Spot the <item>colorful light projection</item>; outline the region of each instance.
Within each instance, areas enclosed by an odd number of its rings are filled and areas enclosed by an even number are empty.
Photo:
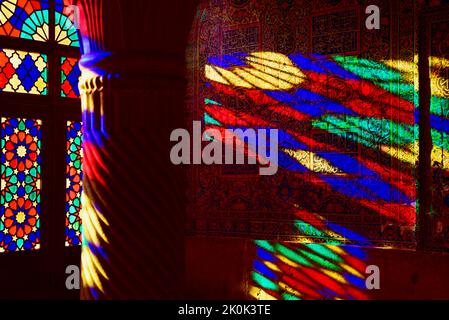
[[[405,103],[410,102],[415,105],[415,122],[417,122],[419,114],[418,88],[419,90],[417,58],[412,62],[397,60],[378,63],[350,56],[344,57],[337,56],[333,58],[344,68],[360,77],[369,81],[402,98],[399,102]],[[432,163],[439,163],[445,170],[449,170],[448,156],[449,138],[448,134],[449,122],[447,116],[449,112],[449,106],[448,75],[440,71],[449,69],[449,60],[430,56],[431,74],[431,132],[433,144]],[[413,163],[418,160],[418,129],[416,125],[399,124],[392,131],[396,133],[395,139],[401,143],[394,145],[387,145],[381,146],[384,151],[390,154],[394,154],[403,161]],[[356,125],[357,119],[352,119],[350,124],[339,122],[337,130],[349,125]],[[381,126],[386,128],[387,124]]]
[[[83,237],[81,258],[83,287],[87,292],[83,292],[82,294],[97,300],[100,294],[104,292],[104,285],[110,279],[105,269],[108,264],[108,258],[102,247],[109,245],[109,241],[104,231],[110,224],[103,214],[101,208],[107,208],[107,204],[102,201],[96,190],[101,189],[109,189],[109,187],[101,176],[107,169],[102,160],[103,151],[95,147],[101,138],[96,134],[90,135],[86,132],[84,138],[86,139],[83,147],[83,151],[86,155],[85,159],[86,167],[84,174],[86,175],[84,188],[90,190],[89,195],[85,193],[82,197],[82,212],[81,216],[83,223]],[[85,110],[82,117],[89,116]]]
[[[78,31],[76,27],[77,20],[76,22],[78,12],[76,12],[70,4],[70,0],[56,0],[55,23],[55,38],[58,44],[76,47],[80,47]]]
[[[304,75],[299,68],[297,68],[289,58],[282,54],[271,52],[255,52],[248,56],[238,55],[246,59],[247,66],[240,61],[236,56],[222,56],[222,60],[211,58],[211,61],[217,65],[206,65],[205,70],[206,78],[215,80],[215,82],[240,88],[255,88],[267,90],[288,90],[301,83],[304,79]],[[238,66],[230,71],[226,69],[232,66]]]
[[[103,214],[95,208],[95,204],[86,196],[82,196],[82,203],[83,209],[82,218],[85,224],[83,232],[83,247],[81,257],[83,288],[89,292],[88,294],[96,300],[99,299],[99,295],[104,291],[104,284],[110,279],[103,266],[107,266],[107,256],[102,247],[109,242],[103,228],[107,228],[109,224]]]
[[[26,93],[40,95],[47,95],[47,56],[43,54],[7,49],[0,49],[0,92],[7,92]]]
[[[80,215],[82,206],[81,202],[82,186],[82,133],[82,124],[79,122],[67,121],[67,131],[66,136],[67,140],[66,171],[66,230],[65,228],[66,237],[65,246],[77,246],[82,244],[82,223]]]
[[[39,41],[45,41],[49,40],[49,4],[48,0],[43,0],[39,1],[33,0],[0,0],[0,35]]]
[[[298,205],[293,204],[297,237],[289,242],[283,242],[259,240],[255,241],[256,253],[249,291],[249,295],[256,299],[263,300],[353,300],[366,300],[370,299],[365,283],[366,279],[367,255],[361,247],[347,244],[352,243],[369,247],[373,246],[370,240],[346,228],[328,221],[322,216],[300,209]]]
[[[94,117],[92,100],[85,100],[82,104],[83,134],[83,184],[82,207],[81,218],[83,222],[83,237],[81,258],[83,289],[81,293],[82,298],[99,299],[105,289],[104,288],[109,279],[107,268],[111,266],[104,248],[109,245],[109,240],[104,230],[109,227],[109,222],[104,215],[103,212],[111,207],[111,203],[104,200],[102,193],[110,192],[111,186],[105,181],[104,177],[109,175],[109,170],[105,163],[105,159],[111,159],[111,157],[102,147],[108,140],[108,136],[103,124],[104,118],[103,114],[99,115],[101,126],[97,127],[97,122],[92,120]],[[85,87],[85,83],[89,83],[92,79],[97,78],[98,74],[87,69],[83,70],[81,85],[81,90],[89,90]],[[98,85],[103,85],[102,80],[98,80]],[[86,97],[85,93],[82,98]]]
[[[363,300],[370,299],[365,287],[366,273],[365,252],[360,248],[344,245],[338,243],[332,244],[281,242],[258,240],[256,244],[256,255],[251,276],[252,284],[248,293],[254,298],[260,300]],[[300,222],[305,224],[305,230],[316,229],[305,222]],[[333,230],[327,231],[336,234]]]
[[[40,151],[41,147],[41,121],[37,120],[17,118],[1,118],[1,144],[2,148],[1,173],[0,236],[0,252],[33,250],[40,248],[40,217],[41,167]]]
[[[74,58],[65,57],[61,57],[61,96],[64,97],[74,98],[78,98],[79,96],[78,82],[81,75],[81,72],[78,63],[78,59]]]
[[[330,57],[295,54],[284,56],[275,53],[263,52],[210,58],[205,70],[207,82],[203,89],[208,93],[203,106],[205,124],[210,128],[275,128],[279,129],[279,166],[306,182],[312,193],[336,196],[350,208],[360,207],[371,215],[380,216],[384,223],[378,233],[368,233],[368,239],[319,216],[319,206],[315,206],[305,199],[296,226],[300,234],[290,243],[258,241],[258,255],[252,279],[255,285],[249,293],[254,297],[262,299],[363,299],[368,298],[361,288],[363,266],[362,251],[349,247],[347,243],[363,246],[395,246],[397,237],[413,242],[416,217],[416,191],[415,166],[418,154],[418,110],[416,62],[386,61],[377,62],[355,57]],[[448,82],[447,75],[435,72],[432,64],[431,122],[433,145],[432,161],[449,177],[448,138],[448,96],[444,89]],[[280,74],[280,85],[271,78],[274,73]],[[431,61],[446,64],[445,60],[432,57]],[[329,263],[330,269],[320,263],[323,259]],[[246,74],[258,74],[257,79]],[[314,242],[325,244],[307,244]]]
[[[296,54],[282,59],[284,64],[293,64],[302,71],[291,74],[283,72],[283,79],[288,82],[289,76],[303,75],[301,83],[289,81],[294,88],[287,91],[282,87],[266,90],[250,78],[243,78],[252,87],[244,86],[214,66],[216,73],[205,71],[210,91],[213,97],[223,97],[214,103],[211,98],[204,104],[205,122],[211,127],[274,127],[282,131],[280,145],[284,152],[280,157],[280,165],[292,171],[312,174],[317,182],[329,184],[336,191],[358,201],[365,207],[374,208],[378,207],[376,211],[386,213],[383,208],[390,208],[398,221],[404,226],[413,227],[415,220],[415,202],[414,167],[417,157],[417,129],[415,125],[416,111],[413,92],[404,91],[412,97],[411,101],[382,88],[376,81],[383,81],[394,89],[396,82],[408,84],[415,79],[406,76],[382,63],[360,60],[361,69],[356,73],[341,62],[341,57],[330,58],[318,56],[307,57]],[[309,125],[314,132],[349,137],[360,152],[349,154],[331,143],[318,141],[314,136],[300,135],[295,128]],[[433,113],[432,132],[436,161],[447,153],[448,145],[446,119],[438,116],[442,111]],[[210,59],[214,62],[220,61],[220,68],[224,66],[237,78],[241,78],[236,70],[252,67],[253,55],[237,54],[232,58]],[[227,97],[252,101],[246,110],[238,110],[226,105]],[[390,162],[383,163],[378,159],[368,158],[371,149],[379,149]],[[447,100],[435,95],[431,99],[439,98],[438,109],[447,104]],[[273,64],[274,55],[263,53],[269,64]],[[374,80],[361,78],[372,74]],[[354,64],[354,56],[345,58]],[[364,71],[364,64],[370,71]],[[382,65],[384,72],[378,71]],[[285,63],[288,58],[292,63]],[[275,123],[269,119],[276,119]]]

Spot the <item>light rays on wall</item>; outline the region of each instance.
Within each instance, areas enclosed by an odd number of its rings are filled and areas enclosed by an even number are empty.
[[[204,120],[206,127],[221,128],[275,128],[279,130],[279,166],[305,182],[311,190],[331,190],[345,202],[360,206],[389,221],[398,224],[401,235],[412,241],[416,219],[416,195],[415,174],[418,157],[418,82],[417,61],[388,60],[374,61],[352,56],[326,56],[294,54],[286,56],[278,53],[258,52],[247,54],[237,54],[210,58],[205,68],[206,88],[209,95],[204,104]],[[297,218],[295,224],[298,234],[291,242],[256,241],[257,251],[249,294],[256,299],[368,299],[364,286],[366,257],[362,249],[348,246],[347,243],[370,247],[377,245],[371,239],[330,221],[318,212],[309,211],[306,204],[301,204],[301,210],[292,204],[292,210]],[[448,121],[449,109],[448,78],[440,71],[449,66],[447,59],[431,57],[431,125],[433,145],[432,162],[447,174],[449,167]],[[342,138],[349,147],[336,144],[336,137]],[[330,136],[329,142],[317,138],[322,135]]]
[[[261,240],[255,241],[256,249],[256,255],[251,276],[252,284],[248,293],[254,298],[262,300],[274,300],[281,299],[290,300],[313,299],[361,299],[365,300],[370,298],[365,291],[366,253],[360,248],[342,245],[347,238],[335,231],[346,231],[332,224],[326,225],[326,220],[316,215],[314,225],[298,218],[297,224],[299,229],[304,236],[322,234],[331,235],[335,240],[328,243],[311,243],[316,240],[310,239],[310,243],[304,242],[277,242]],[[347,232],[346,237],[358,238],[363,241],[363,237],[351,232]],[[303,218],[304,213],[297,210],[297,215]],[[305,213],[305,217],[309,218],[313,215]]]
[[[225,56],[222,60],[212,59],[212,61],[220,65],[209,64],[205,66],[205,72],[206,78],[215,82],[240,88],[245,88],[250,89],[254,88],[266,90],[288,90],[299,84],[303,81],[304,75],[299,68],[297,68],[289,58],[283,54],[271,52],[257,52],[247,55],[240,55],[239,57]],[[240,59],[246,62],[243,64]],[[230,66],[229,70],[225,68]]]

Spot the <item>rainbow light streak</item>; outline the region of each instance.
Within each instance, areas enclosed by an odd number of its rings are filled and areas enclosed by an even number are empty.
[[[204,102],[204,122],[208,128],[275,128],[279,130],[279,166],[285,170],[297,173],[297,178],[306,180],[312,190],[320,190],[327,186],[346,201],[362,207],[413,231],[416,219],[416,204],[415,167],[418,157],[418,83],[417,60],[410,62],[397,60],[375,61],[352,56],[287,55],[271,52],[256,52],[248,54],[241,53],[219,57],[210,57],[205,68],[206,83],[205,89],[214,99],[206,98]],[[306,208],[293,210],[297,218],[295,224],[298,234],[293,243],[282,243],[262,240],[256,241],[257,254],[251,279],[254,285],[249,290],[250,296],[259,299],[367,299],[364,281],[366,255],[362,249],[345,244],[349,242],[363,246],[374,246],[370,240],[355,232],[331,222]],[[439,66],[449,67],[448,59],[431,57],[431,133],[433,141],[432,163],[437,163],[447,176],[449,172],[449,99],[448,80],[436,71]],[[343,138],[352,143],[349,148],[317,139],[320,134]],[[367,156],[373,149],[389,162]],[[306,135],[299,129],[305,126],[317,135]],[[226,103],[233,100],[232,106]]]
[[[102,74],[101,70],[92,71],[87,68],[80,66],[82,73],[80,80],[80,87],[82,106],[83,140],[83,186],[82,207],[80,216],[83,223],[83,230],[81,259],[83,288],[87,289],[90,293],[83,292],[83,295],[88,295],[92,298],[97,299],[105,292],[105,287],[109,279],[107,267],[109,266],[108,257],[105,252],[105,248],[110,245],[106,230],[110,225],[103,213],[110,206],[101,194],[106,190],[110,190],[110,185],[106,182],[104,177],[109,175],[109,169],[105,162],[108,156],[104,147],[108,140],[108,136],[103,125],[104,114],[95,115],[93,96],[85,94],[86,86],[93,86],[100,92],[103,84]],[[96,116],[100,118],[98,122]]]
[[[315,172],[320,179],[333,186],[334,190],[351,198],[360,199],[369,206],[373,207],[370,202],[381,201],[393,204],[402,204],[407,214],[404,220],[414,223],[414,219],[410,215],[415,199],[414,187],[400,182],[413,180],[414,167],[417,157],[417,129],[414,124],[417,117],[414,104],[402,99],[375,85],[378,81],[409,81],[415,78],[405,77],[385,64],[361,59],[359,63],[362,67],[357,74],[345,64],[337,65],[340,58],[335,56],[335,61],[324,61],[299,55],[285,56],[264,54],[235,55],[233,59],[241,62],[226,65],[234,75],[239,75],[238,69],[252,67],[253,57],[267,60],[265,64],[271,68],[275,67],[275,58],[280,57],[279,66],[289,65],[288,73],[292,76],[299,73],[290,68],[295,62],[300,67],[303,81],[287,92],[280,87],[275,90],[270,90],[251,82],[251,88],[240,87],[231,81],[215,81],[214,76],[206,73],[206,77],[211,81],[210,86],[217,93],[254,101],[255,105],[249,105],[248,110],[242,111],[233,110],[222,103],[209,100],[205,107],[205,123],[214,126],[237,127],[273,127],[269,120],[279,107],[286,121],[308,121],[318,130],[341,136],[349,131],[353,133],[352,138],[359,148],[373,148],[381,143],[380,150],[400,162],[409,164],[409,170],[401,172],[396,171],[397,178],[383,176],[386,166],[370,162],[355,155],[342,154],[338,149],[331,152],[313,152],[321,147],[310,138],[296,135],[295,132],[287,131],[290,139],[304,144],[298,149],[284,147],[279,159],[281,167],[299,172]],[[356,93],[350,100],[332,101],[328,96],[320,80],[323,76],[331,80],[338,77],[348,81],[352,88],[356,88]],[[447,128],[448,120],[441,117],[440,113],[432,116],[432,135],[435,145],[433,155],[434,161],[441,160],[441,156],[446,156],[444,150],[448,149]],[[379,102],[386,108],[383,115],[368,116],[368,110],[373,110]],[[365,179],[357,178],[349,179],[341,173],[348,175],[372,176],[368,184]],[[323,163],[319,173],[315,170],[310,159],[315,159]],[[344,57],[353,65],[357,60],[353,57]],[[284,119],[277,123],[277,129],[283,129]],[[364,97],[368,94],[375,97],[371,103]],[[365,80],[371,73],[375,76],[373,80]],[[362,107],[357,107],[358,102],[362,102]],[[369,68],[372,73],[362,71]],[[296,144],[289,140],[287,144]],[[326,85],[332,87],[327,80]],[[388,179],[393,182],[383,182]],[[328,144],[327,148],[334,147]]]
[[[368,295],[364,292],[365,284],[365,278],[364,274],[366,267],[364,261],[351,254],[353,250],[362,251],[358,249],[342,245],[318,244],[308,244],[276,243],[259,240],[257,244],[257,256],[253,266],[253,271],[251,277],[253,284],[248,293],[253,297],[260,300],[273,299],[357,299],[368,299]]]

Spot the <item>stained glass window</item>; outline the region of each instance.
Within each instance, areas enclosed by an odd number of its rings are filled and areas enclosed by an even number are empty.
[[[49,0],[0,0],[0,36],[9,36],[32,40],[43,41],[49,40]],[[55,39],[58,44],[80,47],[76,25],[76,21],[78,13],[73,5],[72,7],[68,0],[56,0],[55,15]]]
[[[33,40],[42,41],[47,41],[49,38],[49,18],[48,13],[49,5],[48,0],[39,1],[33,0],[0,0],[0,35],[16,37]]]
[[[78,60],[75,58],[61,57],[61,96],[64,97],[76,98],[79,97],[78,82],[79,76],[80,78],[81,73],[80,69],[78,65]]]
[[[40,220],[41,162],[40,152],[41,148],[41,121],[37,120],[18,118],[1,118],[1,145],[2,149],[1,160],[1,193],[0,216],[0,252],[11,251],[22,251],[40,248]]]
[[[67,135],[66,176],[66,246],[75,246],[81,244],[81,240],[82,224],[80,216],[81,205],[82,179],[82,133],[81,129],[82,125],[80,122],[67,121]]]
[[[47,95],[47,56],[43,54],[22,51],[9,49],[0,49],[0,91],[11,92],[36,94]]]
[[[79,47],[79,41],[78,34],[76,26],[78,17],[78,13],[75,6],[71,6],[68,0],[56,0],[55,25],[55,38],[58,44],[67,45],[75,47]]]
[[[79,14],[76,6],[72,6],[70,0],[0,0],[0,42],[7,41],[7,37],[13,37],[20,48],[10,44],[0,46],[0,93],[5,92],[39,95],[50,95],[54,93],[59,96],[67,98],[79,98],[78,81],[81,73],[73,47],[80,47],[77,28]],[[38,249],[40,245],[40,178],[41,164],[40,152],[41,138],[41,121],[22,118],[0,118],[2,151],[1,172],[0,239],[0,252],[19,251]],[[82,180],[81,162],[82,154],[81,123],[69,121],[67,125],[67,163],[66,180],[66,246],[76,246],[81,244],[81,221],[80,217]],[[21,51],[26,40],[37,41],[33,46],[33,52]],[[54,76],[55,84],[47,77],[55,69],[60,71],[60,81]],[[69,102],[65,109],[71,114],[77,107],[75,103]],[[23,106],[19,97],[14,109],[19,113]],[[51,99],[53,106],[63,103],[58,99]],[[57,90],[48,90],[51,86]],[[51,55],[55,59],[48,59]],[[16,38],[27,39],[22,41]]]

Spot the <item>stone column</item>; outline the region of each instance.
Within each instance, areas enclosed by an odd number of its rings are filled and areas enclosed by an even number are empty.
[[[195,1],[99,0],[80,0],[73,3],[79,8],[83,53],[80,64],[83,72],[80,84],[84,130],[83,227],[84,241],[82,249],[82,299],[174,299],[183,297],[184,255],[185,175],[181,168],[171,164],[169,156],[171,145],[169,139],[171,130],[184,126],[185,68],[185,48],[195,9]]]

